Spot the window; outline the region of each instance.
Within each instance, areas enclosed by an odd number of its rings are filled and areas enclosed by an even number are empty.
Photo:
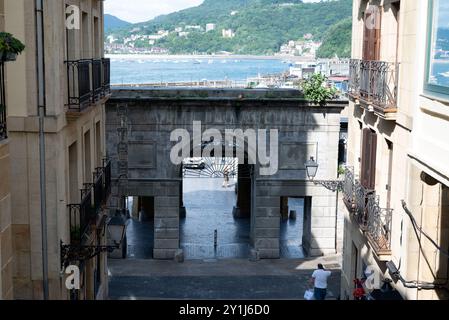
[[[428,28],[427,63],[425,85],[425,90],[433,93],[449,95],[449,0],[431,0],[429,8]]]

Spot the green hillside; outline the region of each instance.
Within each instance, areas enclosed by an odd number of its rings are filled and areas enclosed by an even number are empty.
[[[348,18],[333,26],[327,31],[323,38],[323,44],[319,49],[317,53],[317,58],[333,58],[334,56],[343,57],[350,57],[351,53],[352,24],[352,18]]]
[[[154,34],[159,30],[165,30],[172,31],[176,28],[191,25],[200,25],[204,28],[207,23],[216,23],[216,29],[207,33],[199,30],[189,30],[189,34],[181,38],[178,33],[172,32],[162,39],[157,40],[155,45],[169,49],[171,53],[210,53],[222,51],[227,51],[238,54],[271,54],[279,51],[280,46],[290,40],[297,40],[302,39],[304,34],[310,33],[314,35],[314,40],[326,40],[325,44],[330,41],[326,36],[333,27],[345,34],[351,29],[343,29],[349,25],[340,22],[351,16],[352,10],[352,0],[327,1],[318,3],[304,3],[298,0],[205,0],[202,5],[159,17],[147,22],[136,24],[112,33],[119,42],[133,34],[149,35]],[[338,53],[346,52],[350,42],[346,36],[342,36],[345,42],[334,41],[326,46]],[[235,38],[222,38],[221,29],[232,29],[235,33]],[[146,41],[137,41],[136,47],[148,47],[152,46]]]

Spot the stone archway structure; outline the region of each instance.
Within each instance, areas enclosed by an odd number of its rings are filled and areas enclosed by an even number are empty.
[[[278,130],[279,139],[278,150],[278,171],[268,176],[260,175],[260,163],[254,164],[251,177],[241,192],[251,191],[250,203],[235,205],[251,209],[251,245],[260,258],[279,258],[280,210],[280,197],[305,197],[307,205],[305,212],[304,249],[310,255],[334,254],[337,247],[337,229],[336,194],[315,185],[307,180],[304,163],[312,155],[320,164],[317,179],[336,179],[338,168],[338,147],[340,127],[340,112],[347,106],[347,101],[332,101],[323,106],[309,104],[296,90],[175,89],[115,89],[106,107],[107,152],[112,161],[113,194],[111,206],[120,205],[118,199],[128,195],[154,197],[155,220],[154,241],[154,259],[172,259],[179,248],[179,222],[181,202],[182,182],[180,165],[174,165],[170,160],[170,153],[176,143],[169,140],[173,130],[183,129],[193,135],[194,121],[201,121],[202,131],[213,128],[224,134],[226,129]],[[124,127],[126,127],[126,139],[122,140]]]

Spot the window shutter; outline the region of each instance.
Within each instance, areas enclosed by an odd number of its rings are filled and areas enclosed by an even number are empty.
[[[363,46],[363,60],[380,60],[380,44],[381,28],[380,30],[381,22],[381,12],[380,7],[376,6],[370,6],[364,15],[364,23]]]
[[[377,136],[375,132],[369,132],[370,142],[370,156],[369,161],[370,163],[369,168],[370,166],[369,173],[369,181],[368,188],[372,190],[376,189],[375,188],[375,184],[376,166],[376,162],[377,156],[376,158],[377,148]]]
[[[377,135],[369,129],[364,129],[363,132],[362,158],[361,171],[361,182],[364,187],[371,190],[375,189],[376,160],[377,144]]]
[[[369,183],[368,175],[369,171],[369,154],[370,150],[369,145],[369,136],[370,130],[365,128],[362,132],[362,144],[361,167],[361,171],[360,175],[361,183],[363,186],[367,187]]]

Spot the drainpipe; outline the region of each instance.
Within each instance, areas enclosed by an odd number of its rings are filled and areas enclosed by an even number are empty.
[[[39,128],[39,147],[40,169],[40,201],[41,219],[42,241],[42,254],[43,276],[43,296],[44,300],[49,300],[48,269],[48,255],[47,232],[46,199],[45,148],[44,119],[46,111],[45,90],[45,73],[44,40],[43,13],[43,0],[35,0],[36,40],[36,63],[37,85],[37,98],[38,106]]]

